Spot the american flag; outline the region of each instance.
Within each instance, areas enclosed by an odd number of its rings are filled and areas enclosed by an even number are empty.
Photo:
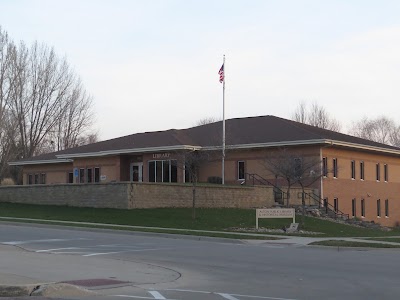
[[[224,64],[223,64],[220,69],[218,73],[220,75],[219,79],[220,83],[224,82]]]

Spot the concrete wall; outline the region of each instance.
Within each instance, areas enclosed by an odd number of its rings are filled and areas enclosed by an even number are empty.
[[[192,203],[192,189],[190,185],[177,184],[129,183],[125,182],[121,183],[97,184],[70,184],[48,185],[6,186],[0,187],[0,202],[27,203],[33,204],[56,205],[65,205],[83,207],[94,207],[127,209],[136,208],[179,207],[191,207]],[[272,188],[268,187],[212,186],[209,185],[205,186],[198,186],[196,190],[197,198],[197,207],[220,207],[243,208],[270,207],[274,204]]]

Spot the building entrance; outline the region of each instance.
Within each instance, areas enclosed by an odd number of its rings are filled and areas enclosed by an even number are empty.
[[[134,182],[142,182],[143,180],[143,164],[142,162],[140,163],[131,163],[130,170],[130,180]]]

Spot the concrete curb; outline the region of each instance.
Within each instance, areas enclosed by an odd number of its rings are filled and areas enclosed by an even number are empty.
[[[32,292],[36,287],[36,285],[0,285],[0,297],[17,297],[30,296]]]
[[[22,297],[31,296],[54,297],[66,297],[89,296],[98,295],[98,293],[73,285],[64,283],[49,283],[37,285],[38,284],[20,285],[0,285],[0,297]]]

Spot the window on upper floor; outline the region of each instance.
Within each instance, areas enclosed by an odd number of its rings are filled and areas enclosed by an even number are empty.
[[[384,164],[384,181],[387,182],[388,182],[388,165],[386,164]]]
[[[378,162],[376,165],[376,180],[379,181],[380,181],[380,165]]]
[[[334,178],[338,178],[338,162],[337,158],[333,158],[333,176]]]
[[[328,175],[328,162],[326,157],[323,157],[322,164],[322,173],[323,177],[327,177]]]
[[[364,174],[365,176],[364,163],[362,160],[360,163],[360,179],[363,180],[365,179]]]
[[[355,162],[353,159],[351,162],[351,178],[354,179],[355,179]]]

